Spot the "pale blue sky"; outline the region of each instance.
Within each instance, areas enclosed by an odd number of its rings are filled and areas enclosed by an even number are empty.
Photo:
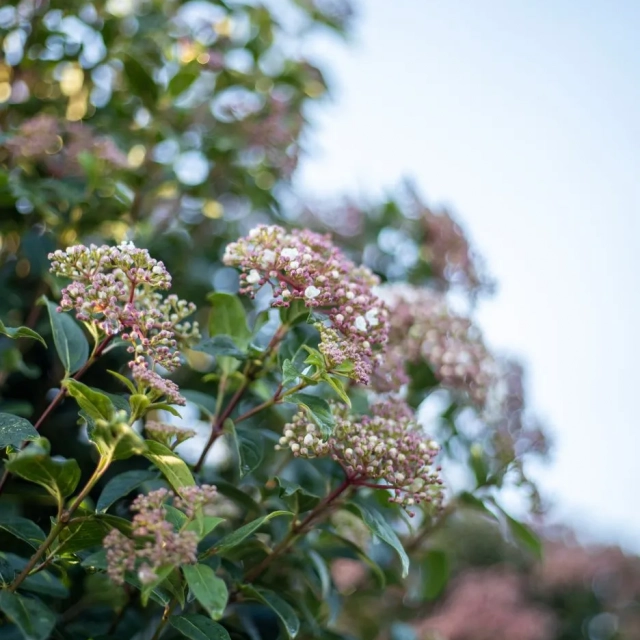
[[[556,443],[553,463],[537,473],[558,514],[589,529],[594,535],[640,549],[640,422],[637,408],[640,397],[640,182],[640,2],[616,0],[486,0],[361,0],[353,47],[349,48],[325,40],[316,46],[318,56],[327,60],[335,87],[333,104],[323,106],[316,119],[314,156],[303,165],[298,184],[313,195],[332,196],[342,193],[368,196],[381,194],[409,175],[432,204],[445,203],[459,215],[499,283],[498,295],[481,305],[478,316],[491,344],[523,355],[529,364],[531,395],[538,412],[553,426]]]

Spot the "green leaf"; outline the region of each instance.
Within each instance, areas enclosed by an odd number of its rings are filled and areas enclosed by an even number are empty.
[[[263,450],[262,439],[260,435],[247,432],[237,433],[232,419],[226,419],[223,429],[230,437],[237,455],[240,478],[245,477],[259,466],[263,458]]]
[[[235,547],[270,520],[276,517],[283,516],[293,516],[293,513],[286,511],[274,511],[268,515],[258,518],[234,531],[223,538],[214,546],[218,555],[224,555],[225,552]]]
[[[37,549],[44,540],[45,536],[44,532],[31,520],[17,516],[7,515],[0,516],[0,528],[5,530],[14,536],[22,540],[35,549]]]
[[[328,438],[332,433],[335,422],[328,402],[322,398],[304,393],[296,393],[286,397],[287,402],[292,402],[301,406],[305,409],[309,416],[319,427],[323,437]]]
[[[528,526],[505,513],[506,518],[511,532],[516,541],[522,546],[527,549],[538,559],[542,559],[543,553],[543,547],[540,539],[534,531]]]
[[[213,516],[205,516],[192,521],[184,529],[188,531],[195,531],[200,539],[201,540],[214,530],[219,524],[225,521],[225,518]]]
[[[129,390],[131,394],[136,394],[137,390],[133,382],[121,374],[117,372],[110,370],[106,371],[113,376],[125,386]]]
[[[169,94],[173,97],[177,97],[189,88],[197,78],[198,74],[192,69],[183,69],[178,72],[170,81],[167,88]]]
[[[188,585],[196,599],[210,615],[212,619],[217,620],[223,616],[228,600],[229,595],[227,587],[224,581],[216,575],[213,569],[207,565],[201,564],[194,565],[183,565],[182,570]]]
[[[70,554],[97,546],[101,545],[102,541],[111,528],[106,522],[95,519],[82,519],[78,521],[71,521],[60,533],[58,543],[59,543],[58,552],[61,554],[68,553]]]
[[[127,495],[144,483],[155,479],[157,475],[156,471],[146,470],[133,470],[124,472],[110,479],[104,488],[97,502],[96,509],[99,512],[105,512],[115,502],[119,499]]]
[[[422,593],[425,600],[432,600],[439,596],[443,589],[446,585],[449,577],[449,564],[447,555],[443,550],[432,549],[427,551],[421,564],[423,576],[422,577]]]
[[[166,446],[158,442],[150,440],[146,440],[147,448],[143,455],[155,465],[162,473],[174,489],[180,494],[183,487],[195,486],[195,481],[186,463]]]
[[[269,607],[280,619],[289,638],[295,638],[299,631],[300,626],[300,622],[294,609],[285,601],[272,591],[267,589],[250,585],[242,585],[240,588],[246,597],[260,602]]]
[[[247,357],[247,353],[236,346],[235,342],[230,336],[221,334],[222,335],[216,335],[210,338],[206,338],[197,344],[191,347],[192,350],[203,352],[216,357],[225,356],[231,357],[238,360],[245,360]]]
[[[379,512],[357,503],[352,503],[352,506],[356,508],[360,513],[364,522],[369,528],[373,534],[393,548],[397,553],[401,560],[402,566],[402,577],[407,577],[410,563],[408,556],[402,545],[397,535],[383,515]]]
[[[56,349],[67,375],[75,374],[87,362],[89,355],[89,344],[81,327],[67,313],[58,313],[56,304],[50,301],[43,295],[37,303],[47,305],[49,314],[53,337]]]
[[[23,441],[33,440],[39,437],[38,432],[28,420],[11,414],[0,413],[0,449],[10,446],[19,449]]]
[[[315,507],[320,502],[320,497],[309,492],[298,484],[279,477],[274,477],[280,488],[279,493],[279,497],[284,499],[290,507],[291,500],[295,505],[299,513],[307,511]]]
[[[28,338],[37,340],[43,344],[46,348],[46,342],[38,333],[27,327],[22,326],[15,328],[6,327],[0,319],[0,333],[13,339],[24,338]]]
[[[223,335],[231,338],[240,351],[244,351],[250,343],[251,334],[247,325],[246,313],[241,301],[238,297],[227,293],[212,293],[207,296],[207,300],[211,303],[212,307],[209,318],[209,333],[212,338]],[[234,357],[224,356],[218,356],[217,361],[220,369],[227,374],[234,372],[239,363]]]
[[[170,624],[185,637],[191,640],[231,640],[229,635],[225,628],[202,615],[188,615],[172,616],[168,619]]]
[[[95,390],[82,383],[72,379],[65,379],[61,384],[67,388],[69,395],[73,396],[82,410],[90,417],[94,420],[104,420],[108,422],[113,418],[116,410],[112,400],[105,394]]]
[[[174,589],[167,589],[168,586],[165,581],[174,570],[174,566],[164,566],[153,570],[157,577],[153,582],[144,584],[139,587],[141,592],[140,596],[142,605],[146,606],[153,593],[162,585],[164,589],[173,593]]]
[[[291,384],[295,384],[301,376],[301,374],[290,359],[285,359],[282,365],[282,384],[285,388]]]
[[[29,576],[21,583],[20,590],[28,591],[61,599],[68,597],[69,592],[66,586],[55,576],[45,570],[42,570]],[[0,579],[6,582],[10,582],[28,565],[28,560],[20,557],[12,553],[0,553]]]
[[[129,87],[132,93],[140,97],[147,108],[151,110],[155,110],[158,97],[158,87],[150,74],[137,59],[128,54],[123,54],[124,71],[129,83]]]
[[[56,615],[39,600],[3,590],[0,593],[0,608],[10,620],[18,626],[25,640],[47,640],[56,623]]]
[[[186,400],[196,405],[206,415],[210,418],[212,418],[216,410],[216,401],[215,397],[197,390],[181,389],[181,393]]]
[[[291,327],[297,324],[304,322],[308,319],[311,310],[305,306],[305,302],[302,300],[296,299],[287,307],[280,307],[280,316],[282,324],[285,324]]]
[[[4,466],[11,472],[31,482],[41,485],[48,492],[61,504],[64,498],[72,494],[78,484],[81,474],[80,468],[76,460],[54,460],[49,455],[39,448],[34,451],[28,448],[9,459]]]
[[[331,375],[331,374],[326,373],[322,375],[322,380],[329,384],[343,402],[345,402],[351,408],[351,401],[344,387],[342,380]]]

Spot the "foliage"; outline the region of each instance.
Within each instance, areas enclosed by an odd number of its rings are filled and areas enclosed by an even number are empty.
[[[470,515],[501,524],[496,538],[529,564],[541,551],[537,535],[501,508],[504,489],[516,489],[535,511],[540,503],[525,461],[546,452],[545,434],[526,407],[522,367],[492,352],[472,318],[475,303],[492,288],[480,260],[452,216],[425,208],[411,189],[369,210],[291,206],[291,180],[305,147],[308,107],[328,90],[320,68],[305,58],[306,45],[320,32],[347,33],[352,11],[344,3],[302,0],[261,5],[250,1],[98,0],[92,3],[20,0],[0,7],[0,136],[0,445],[4,448],[0,527],[0,636],[32,638],[145,637],[154,638],[400,637],[398,623],[412,617],[411,600],[436,601],[464,563],[465,536],[452,525]],[[352,600],[337,569],[353,561],[362,575],[359,592]],[[388,602],[368,619],[353,615],[353,603]],[[452,310],[452,292],[468,301],[466,314]],[[295,216],[307,229],[290,229]]]

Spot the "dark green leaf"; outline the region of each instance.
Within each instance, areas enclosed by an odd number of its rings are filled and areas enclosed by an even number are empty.
[[[73,553],[101,545],[103,539],[109,532],[111,528],[107,523],[98,519],[90,519],[89,518],[76,521],[71,521],[68,526],[63,529],[59,536],[59,544],[58,551],[60,554]]]
[[[182,570],[188,585],[196,599],[210,615],[214,620],[218,620],[223,616],[228,600],[228,590],[224,581],[216,575],[212,568],[203,564],[197,564],[195,565],[183,565]]]
[[[373,534],[393,548],[397,553],[401,560],[402,566],[402,578],[407,577],[409,568],[409,559],[397,535],[383,515],[379,512],[363,505],[356,503],[352,503],[352,506],[356,508],[360,513],[364,522],[369,528]]]
[[[0,413],[0,449],[10,446],[19,449],[23,441],[33,440],[39,437],[38,432],[28,420],[11,414]]]
[[[115,502],[119,499],[127,495],[132,491],[144,483],[157,478],[157,473],[149,470],[132,470],[120,474],[110,479],[104,488],[97,502],[96,509],[99,512],[104,512]]]
[[[200,351],[216,357],[227,356],[240,360],[245,360],[247,356],[246,352],[238,348],[232,338],[227,335],[217,335],[203,340],[191,348],[196,351]]]
[[[224,427],[224,431],[229,434],[237,455],[240,477],[243,478],[257,468],[263,460],[263,445],[261,435],[246,431],[238,433],[235,428],[233,421],[229,419],[225,421]]]
[[[295,325],[306,321],[310,313],[310,309],[306,307],[303,300],[296,299],[287,307],[280,307],[280,316],[282,323],[292,327]]]
[[[31,520],[17,516],[7,515],[0,516],[0,528],[5,530],[24,541],[36,550],[44,540],[45,536],[44,532]]]
[[[0,319],[0,333],[13,339],[24,338],[28,338],[37,340],[43,344],[46,348],[46,343],[42,337],[38,333],[27,327],[22,326],[17,328],[6,327]]]
[[[50,596],[57,598],[64,598],[68,597],[68,588],[56,577],[44,569],[29,576],[21,583],[20,590],[28,591]],[[12,553],[0,553],[0,580],[7,582],[11,582],[14,576],[19,574],[28,565],[28,560],[20,557]]]
[[[423,597],[427,600],[433,600],[440,594],[447,583],[449,576],[449,563],[446,553],[440,550],[434,549],[427,551],[422,562],[422,591]]]
[[[195,531],[198,535],[200,540],[204,538],[216,528],[220,523],[225,521],[225,518],[213,516],[204,516],[192,521],[186,526],[186,530]]]
[[[335,422],[328,402],[322,398],[304,393],[296,393],[286,397],[287,401],[295,403],[303,407],[307,412],[309,416],[318,426],[321,432],[325,438],[329,437],[332,433]]]
[[[0,592],[0,608],[10,620],[18,626],[25,640],[47,640],[56,623],[56,615],[39,600],[4,590]]]
[[[226,536],[215,545],[216,552],[221,555],[236,546],[261,527],[267,522],[273,518],[281,516],[293,516],[293,513],[286,511],[274,511],[268,515],[258,518],[234,531]]]
[[[301,374],[290,359],[285,359],[282,365],[282,384],[285,388],[292,384],[296,383],[301,376]]]
[[[11,472],[27,480],[43,486],[60,504],[65,497],[72,494],[78,484],[81,474],[78,463],[74,460],[54,460],[46,453],[39,449],[34,451],[28,448],[13,457],[5,463],[6,468]]]
[[[242,585],[241,590],[247,598],[253,599],[258,601],[269,607],[280,619],[289,638],[295,638],[299,631],[300,626],[300,622],[294,609],[285,601],[273,591],[259,587],[255,587],[251,585]]]
[[[185,637],[191,640],[231,640],[229,635],[225,628],[202,615],[194,614],[196,615],[188,615],[172,616],[168,619],[170,624]]]
[[[89,355],[89,345],[82,329],[67,313],[57,313],[57,305],[43,296],[39,300],[39,304],[45,304],[48,309],[54,342],[57,351],[67,375],[74,374],[87,362]]]
[[[158,88],[151,75],[136,58],[126,53],[123,57],[124,69],[125,74],[129,83],[129,87],[132,93],[139,96],[147,108],[151,109],[155,109],[155,104],[158,98]]]
[[[222,335],[230,337],[241,351],[245,350],[249,344],[251,335],[247,325],[246,313],[241,301],[238,297],[227,293],[213,293],[206,297],[212,306],[209,318],[209,333],[212,338]],[[235,357],[219,355],[217,359],[218,365],[223,372],[228,374],[236,370],[238,363]]]
[[[309,492],[299,485],[277,476],[275,479],[280,488],[279,496],[287,501],[288,505],[292,499],[298,512],[303,512],[314,508],[320,500],[320,497]]]
[[[155,465],[163,474],[174,489],[180,494],[182,487],[188,487],[196,485],[192,474],[185,462],[168,448],[160,443],[150,440],[146,440],[147,451],[142,454]]]
[[[172,97],[176,97],[188,89],[193,83],[197,79],[198,75],[193,69],[183,69],[178,72],[170,81],[167,88],[168,92]]]

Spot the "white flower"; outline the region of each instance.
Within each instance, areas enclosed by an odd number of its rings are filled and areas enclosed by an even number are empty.
[[[295,260],[294,260],[289,263],[289,267],[292,269],[297,269],[299,266],[299,261]]]
[[[309,433],[304,437],[303,441],[306,446],[311,446],[314,442],[314,436],[310,433]]]
[[[274,262],[276,258],[276,255],[274,251],[270,249],[265,249],[262,253],[260,260],[261,264],[265,267],[271,266]]]
[[[320,295],[321,291],[321,290],[314,286],[308,286],[305,290],[304,294],[306,298],[313,299]]]
[[[373,327],[379,324],[378,316],[379,310],[378,308],[372,308],[365,313],[365,318],[369,325]]]
[[[360,315],[355,320],[354,325],[357,330],[363,332],[367,330],[367,323],[365,319],[365,317]]]
[[[299,254],[299,250],[294,247],[290,248],[286,248],[282,249],[281,254],[282,258],[289,260],[296,258]]]
[[[256,269],[252,269],[246,278],[247,283],[251,284],[255,284],[259,282],[261,278],[260,274]]]

